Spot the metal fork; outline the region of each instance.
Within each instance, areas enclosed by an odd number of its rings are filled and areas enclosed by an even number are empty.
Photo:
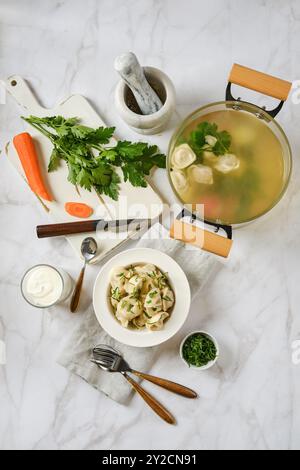
[[[175,420],[170,413],[136,382],[127,373],[132,373],[138,377],[149,381],[170,391],[188,398],[196,398],[197,394],[192,390],[179,384],[157,377],[139,372],[132,369],[131,368],[118,351],[111,347],[106,345],[99,345],[93,349],[93,357],[92,362],[96,364],[104,370],[111,372],[120,372],[128,380],[133,387],[151,407],[152,409],[170,424],[174,424]]]
[[[110,372],[120,372],[126,379],[130,383],[133,388],[143,399],[152,409],[153,411],[169,424],[175,424],[176,421],[172,414],[162,405],[148,392],[144,389],[135,381],[131,377],[127,375],[127,371],[122,369],[122,367],[118,368],[122,363],[122,357],[112,348],[104,346],[107,348],[103,351],[94,351],[98,348],[93,349],[93,353],[94,359],[91,359],[91,362],[95,363],[99,367],[104,370]]]

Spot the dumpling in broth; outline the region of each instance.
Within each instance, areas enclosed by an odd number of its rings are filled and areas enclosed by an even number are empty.
[[[161,294],[162,300],[162,301],[163,310],[166,312],[173,307],[175,299],[174,298],[174,294],[172,290],[168,287],[167,287],[162,290],[162,296]]]
[[[159,330],[163,328],[165,319],[169,317],[168,309],[169,311],[174,303],[174,294],[169,284],[167,274],[163,273],[159,268],[149,263],[144,265],[131,266],[127,268],[122,267],[114,269],[111,276],[109,300],[113,308],[114,316],[124,328],[128,328],[132,327],[140,330],[144,328],[153,331]]]
[[[128,327],[128,322],[141,315],[143,311],[142,303],[131,296],[126,296],[128,297],[125,297],[119,302],[117,307],[116,314],[117,319],[121,322],[122,326]]]
[[[146,325],[148,318],[144,313],[143,314],[137,317],[132,320],[133,325],[137,328],[140,329],[146,326]]]
[[[169,314],[166,312],[160,312],[147,321],[146,326],[147,329],[151,331],[158,331],[162,329],[164,325],[164,320],[169,317]]]
[[[129,277],[129,271],[123,267],[118,267],[113,270],[111,276],[111,285],[112,289],[114,289],[118,288],[121,295],[125,293],[125,285]]]
[[[156,274],[157,270],[157,268],[152,264],[147,264],[143,266],[138,266],[135,268],[136,272],[140,275],[152,275]]]
[[[130,278],[125,284],[125,289],[128,294],[133,294],[134,292],[141,291],[141,290],[143,286],[144,279],[140,276],[137,274],[136,274]]]
[[[152,314],[162,310],[162,298],[159,289],[155,288],[154,287],[147,295],[145,299],[144,305],[145,311],[151,315]]]
[[[196,182],[201,184],[212,185],[213,183],[213,171],[211,167],[200,164],[196,165],[192,165],[188,170],[189,178]]]
[[[186,176],[184,172],[180,170],[175,170],[171,171],[171,178],[174,186],[176,190],[181,192],[185,191],[188,187],[188,182]]]
[[[218,161],[217,162],[214,166],[215,169],[222,173],[226,174],[233,171],[238,169],[240,166],[240,160],[233,154],[225,154],[225,155],[218,157]]]
[[[186,168],[196,161],[196,157],[197,159],[196,155],[192,149],[188,144],[183,144],[175,148],[175,149],[172,156],[172,161],[174,168],[179,169],[177,170],[182,170]]]

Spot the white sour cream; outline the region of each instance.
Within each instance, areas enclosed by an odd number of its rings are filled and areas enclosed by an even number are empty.
[[[25,297],[28,302],[38,307],[45,307],[50,306],[60,301],[63,293],[64,287],[62,278],[59,272],[51,266],[45,265],[40,265],[32,268],[25,276],[22,283],[22,290]]]

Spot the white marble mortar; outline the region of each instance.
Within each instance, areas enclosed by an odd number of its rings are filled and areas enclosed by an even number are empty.
[[[152,78],[161,83],[165,90],[166,95],[166,99],[162,108],[156,113],[149,115],[141,115],[136,113],[129,109],[125,100],[126,84],[123,80],[120,80],[115,91],[115,105],[119,114],[129,127],[139,134],[148,135],[153,135],[161,132],[166,126],[174,111],[176,102],[174,85],[170,79],[165,73],[158,69],[153,67],[144,67],[145,76]]]

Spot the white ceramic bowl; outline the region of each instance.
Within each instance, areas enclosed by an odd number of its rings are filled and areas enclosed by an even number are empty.
[[[189,313],[191,301],[191,296],[190,287],[186,276],[182,269],[171,257],[160,251],[147,248],[138,248],[128,250],[117,255],[107,262],[101,270],[96,279],[93,292],[93,303],[96,316],[101,326],[111,337],[124,344],[136,347],[149,347],[158,345],[168,340],[176,334],[183,325]],[[175,294],[175,304],[170,317],[165,323],[163,329],[159,331],[137,330],[123,328],[114,315],[109,299],[109,288],[111,273],[114,268],[121,266],[129,266],[141,263],[151,263],[158,267],[162,272],[167,273],[171,286]]]
[[[181,343],[180,348],[180,356],[182,360],[189,368],[201,371],[207,370],[214,366],[218,360],[220,352],[219,345],[215,337],[205,331],[195,331],[190,333],[185,337]],[[187,339],[196,334],[200,334],[204,335],[210,339],[214,344],[216,348],[217,352],[215,360],[211,361],[204,366],[200,367],[188,364],[185,360],[183,356],[183,346]]]

